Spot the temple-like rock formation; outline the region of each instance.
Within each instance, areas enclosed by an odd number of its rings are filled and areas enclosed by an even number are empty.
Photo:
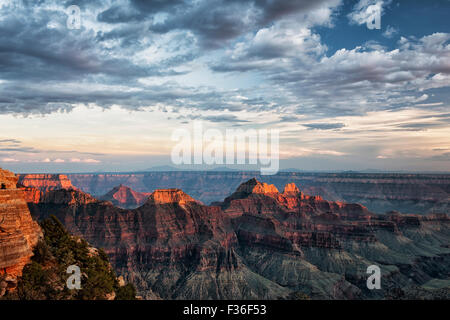
[[[0,266],[0,280],[3,279],[3,283],[0,281],[0,296],[3,295],[1,291],[13,287],[15,278],[20,275],[24,266],[28,263],[31,256],[33,247],[35,246],[41,234],[38,224],[32,219],[26,202],[22,190],[17,188],[17,177],[11,172],[0,169]]]
[[[144,204],[147,200],[151,193],[143,193],[135,191],[128,187],[121,184],[117,187],[114,188],[103,196],[99,197],[99,199],[109,201],[115,205],[121,208],[132,209],[136,208]]]
[[[179,189],[162,189],[160,190],[155,190],[150,196],[148,202],[156,204],[163,204],[176,203],[180,205],[184,205],[190,203],[194,203],[201,204],[201,203],[185,193]]]

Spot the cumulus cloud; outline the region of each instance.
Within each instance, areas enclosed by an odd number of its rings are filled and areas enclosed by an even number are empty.
[[[352,114],[363,113],[373,110],[400,108],[412,104],[426,101],[430,96],[424,92],[429,89],[444,88],[450,86],[450,34],[437,33],[417,39],[400,38],[398,49],[389,50],[382,47],[357,47],[353,49],[339,49],[333,54],[327,55],[318,35],[307,29],[304,33],[300,32],[293,36],[286,30],[281,32],[276,25],[268,29],[260,30],[251,40],[237,44],[224,60],[210,67],[217,72],[243,72],[252,70],[265,76],[273,85],[273,92],[281,87],[291,105],[299,104],[296,113]],[[286,46],[283,50],[270,50],[270,48],[278,48]],[[261,34],[264,34],[264,41],[261,41]],[[257,55],[257,53],[262,51],[267,53]],[[263,46],[267,50],[260,50]],[[295,55],[289,54],[296,51]]]
[[[306,25],[317,25],[330,23],[329,19],[330,15],[331,9],[336,7],[342,2],[339,0],[281,0],[277,1],[255,0],[233,1],[221,0],[210,0],[206,1],[199,1],[194,4],[179,10],[178,14],[171,16],[163,22],[154,24],[150,29],[154,31],[163,33],[178,29],[191,31],[198,36],[199,43],[206,49],[223,47],[227,41],[233,39],[250,31],[264,27],[271,23],[287,18],[292,17],[302,21]]]
[[[112,4],[107,1],[74,1],[82,10],[82,29],[69,31],[66,26],[67,15],[64,8],[70,3],[48,0],[36,2],[28,1],[13,5],[4,5],[0,13],[0,113],[49,113],[57,111],[70,112],[76,104],[95,105],[106,108],[116,105],[133,110],[164,105],[172,108],[173,112],[185,107],[195,110],[264,111],[271,109],[300,114],[352,114],[387,108],[398,108],[413,103],[427,104],[428,100],[420,100],[428,90],[448,87],[450,83],[449,34],[436,33],[418,39],[401,37],[397,49],[389,50],[375,43],[369,45],[329,52],[328,46],[316,30],[317,26],[331,27],[342,2],[338,0],[304,1],[283,0],[275,1],[258,0],[232,1],[217,0],[209,1],[154,1],[122,0]],[[210,77],[215,80],[221,78],[223,73],[246,75],[259,81],[257,87],[239,89],[239,94],[247,99],[235,99],[236,92],[213,86],[189,85],[191,80],[205,76],[198,72],[198,66],[205,63],[209,66]],[[371,5],[378,4],[385,8],[390,2],[362,0],[353,8],[351,16]],[[211,55],[207,49],[216,49]],[[177,81],[184,77],[183,85]]]

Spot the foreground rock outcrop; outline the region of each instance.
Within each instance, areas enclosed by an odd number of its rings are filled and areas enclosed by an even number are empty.
[[[10,290],[14,289],[17,277],[21,275],[23,267],[29,262],[33,254],[32,250],[41,235],[41,231],[37,223],[33,221],[23,194],[22,190],[17,188],[17,177],[11,172],[0,169],[0,272],[0,297],[4,294],[6,290]]]
[[[431,286],[444,290],[450,289],[448,274],[450,267],[450,221],[447,214],[424,216],[402,214],[395,212],[383,215],[375,215],[362,205],[328,200],[302,193],[294,183],[287,184],[282,193],[274,186],[251,179],[237,187],[236,191],[223,201],[207,206],[178,189],[155,190],[143,205],[135,209],[120,209],[108,201],[98,200],[80,190],[64,189],[48,191],[38,203],[30,203],[32,214],[40,219],[54,213],[71,232],[83,237],[95,246],[105,248],[117,272],[124,275],[127,280],[136,284],[140,294],[149,299],[273,299],[306,296],[317,299],[387,298],[390,289],[407,290],[412,284],[428,291]],[[374,264],[379,265],[383,276],[383,289],[372,291],[366,288],[367,267]]]

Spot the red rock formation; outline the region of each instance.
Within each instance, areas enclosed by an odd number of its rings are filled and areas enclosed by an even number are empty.
[[[150,193],[145,193],[137,192],[132,189],[121,184],[113,189],[103,196],[99,197],[99,199],[109,201],[115,205],[121,208],[133,209],[138,207],[145,203],[150,195]]]
[[[321,195],[325,200],[341,201],[364,204],[371,212],[382,213],[392,210],[396,210],[405,213],[450,212],[450,174],[407,174],[379,173],[333,173],[281,172],[272,176],[262,176],[257,172],[237,172],[190,171],[180,172],[167,172],[126,173],[118,174],[72,174],[68,175],[74,185],[86,192],[96,195],[102,195],[121,183],[139,192],[149,192],[157,189],[178,187],[204,203],[210,203],[216,201],[221,201],[235,191],[237,186],[253,177],[274,185],[280,190],[287,183],[294,182],[302,187],[303,192],[310,195]]]
[[[186,204],[193,203],[202,204],[185,193],[182,190],[174,188],[175,189],[167,189],[155,190],[150,196],[148,202],[156,204],[163,204],[176,203],[180,205],[184,205]]]
[[[39,203],[41,198],[43,194],[43,192],[36,188],[32,187],[20,187],[24,195],[24,197],[27,203],[35,203],[35,204]]]
[[[22,174],[18,175],[19,179],[19,184],[25,187],[33,187],[38,189],[44,193],[51,190],[62,189],[73,189],[75,188],[72,184],[67,175],[61,174]]]
[[[88,194],[80,191],[76,189],[61,189],[57,190],[53,190],[46,193],[41,197],[40,203],[55,205],[62,205],[66,206],[69,205],[81,206],[86,205],[92,203],[96,203],[100,202],[100,201]]]
[[[119,209],[106,201],[99,201],[78,190],[53,190],[45,194],[38,205],[33,208],[35,216],[42,218],[51,213],[56,215],[72,233],[82,236],[89,242],[105,249],[119,273],[128,275],[128,280],[136,283],[138,287],[148,289],[150,285],[141,279],[143,271],[173,274],[173,279],[167,279],[167,285],[158,292],[163,297],[170,297],[173,293],[170,288],[186,272],[215,272],[222,268],[228,270],[235,267],[233,247],[237,242],[236,236],[228,219],[218,207],[207,207],[178,189],[155,190],[145,204],[134,210]]]
[[[264,243],[268,246],[286,250],[294,250],[299,251],[299,247],[317,247],[340,248],[340,239],[356,238],[360,241],[375,241],[375,237],[368,227],[370,220],[374,215],[361,205],[327,201],[318,196],[309,196],[302,193],[294,183],[286,185],[283,193],[279,193],[275,188],[259,182],[254,178],[238,187],[237,191],[225,200],[221,205],[225,213],[234,219],[240,241],[247,243]]]
[[[316,215],[332,213],[337,214],[341,217],[367,220],[369,216],[373,215],[364,206],[357,204],[348,204],[340,202],[335,202],[323,200],[320,196],[309,196],[302,193],[293,183],[286,185],[283,193],[279,193],[273,185],[269,186],[254,179],[251,179],[238,187],[235,193],[225,199],[223,203],[215,203],[221,205],[225,212],[233,216],[237,216],[246,213],[251,213],[255,214],[260,213],[277,213],[296,212],[302,215]]]
[[[23,267],[28,263],[32,254],[32,250],[41,234],[40,228],[36,222],[32,220],[29,210],[22,191],[16,187],[17,183],[17,177],[11,172],[0,169],[0,184],[2,187],[0,190],[0,275],[6,275],[10,285],[17,276],[21,275]]]
[[[286,184],[283,193],[285,195],[291,195],[289,194],[295,195],[300,193],[300,191],[296,185],[294,184],[296,183],[288,183],[290,184]]]
[[[401,247],[409,256],[420,257],[424,252],[421,245],[410,245],[433,233],[425,242],[434,245],[433,252],[440,254],[446,250],[443,244],[448,237],[448,216],[425,217],[388,215],[384,216],[374,215],[361,205],[327,201],[318,196],[309,196],[303,193],[293,184],[286,185],[282,194],[274,187],[252,179],[237,188],[232,195],[214,206],[205,206],[179,189],[155,190],[141,207],[131,210],[117,208],[109,201],[100,201],[78,190],[55,190],[47,192],[33,208],[33,214],[40,218],[54,213],[72,233],[83,237],[95,246],[105,248],[117,272],[126,276],[127,280],[135,283],[144,297],[151,297],[152,291],[163,298],[199,299],[250,298],[281,298],[291,291],[311,287],[311,291],[320,291],[321,296],[343,298],[358,297],[358,290],[354,284],[361,282],[363,290],[366,284],[360,278],[368,264],[380,263],[404,265],[405,259]],[[439,264],[434,264],[428,269],[433,273]],[[421,233],[416,232],[417,228],[423,228]],[[400,281],[408,282],[403,276]],[[410,240],[404,241],[409,234]]]
[[[238,188],[235,193],[238,194],[251,194],[249,193],[258,194],[268,194],[279,193],[278,189],[273,185],[269,185],[265,183],[261,183],[254,178],[245,183],[241,184]]]

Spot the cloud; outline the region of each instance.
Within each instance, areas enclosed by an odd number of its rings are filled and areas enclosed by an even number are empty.
[[[450,152],[447,152],[439,155],[437,155],[430,157],[430,160],[445,161],[450,161]]]
[[[413,123],[399,124],[398,127],[402,128],[411,129],[422,130],[426,130],[430,128],[437,127],[447,127],[448,125],[448,123],[442,122],[411,122]]]
[[[180,116],[176,119],[184,120],[182,119],[199,120],[203,120],[212,122],[217,123],[246,123],[250,122],[250,121],[243,119],[238,118],[236,115],[230,114],[222,114],[220,115],[198,115]]]
[[[212,71],[233,73],[253,71],[260,74],[271,83],[271,94],[279,90],[284,92],[284,105],[299,106],[295,109],[297,114],[332,114],[336,115],[355,114],[363,114],[372,110],[394,109],[425,101],[431,96],[425,90],[440,88],[447,88],[450,84],[450,34],[436,33],[417,39],[400,38],[398,49],[389,50],[380,47],[376,48],[357,47],[353,49],[340,49],[331,55],[323,54],[324,50],[317,50],[321,45],[321,38],[307,28],[302,35],[301,31],[294,36],[298,41],[292,40],[287,26],[273,26],[265,31],[273,36],[265,35],[265,48],[271,48],[267,43],[272,43],[275,48],[283,44],[287,47],[273,54],[255,55],[254,52],[261,51],[260,39],[261,30],[250,40],[236,44],[230,54],[219,63],[211,65]],[[290,51],[298,53],[290,56]]]
[[[282,159],[292,158],[299,157],[320,156],[324,156],[341,157],[347,155],[347,153],[339,151],[334,150],[330,150],[323,148],[315,148],[301,147],[294,145],[293,145],[283,151],[281,151],[280,155]]]
[[[19,162],[19,160],[12,158],[2,158],[1,161],[4,162]]]
[[[13,145],[17,144],[20,144],[20,141],[16,139],[0,139],[0,144],[15,144]]]
[[[72,158],[71,160],[70,158],[70,162],[75,163],[100,163],[101,161],[94,159],[89,158],[87,159]]]
[[[339,129],[345,127],[345,124],[343,123],[311,123],[309,124],[303,124],[303,126],[310,128],[308,129],[326,130],[330,130]]]
[[[329,12],[340,4],[341,0],[281,0],[277,1],[255,0],[233,1],[219,0],[210,0],[206,1],[200,1],[193,5],[186,6],[178,11],[178,13],[168,18],[163,22],[154,24],[151,28],[152,31],[163,33],[173,30],[188,30],[196,35],[201,46],[206,49],[223,47],[228,41],[236,38],[254,29],[258,29],[280,20],[291,17],[296,17],[296,21],[300,20],[307,24],[324,24],[329,23]]]
[[[4,147],[0,146],[0,151],[5,152],[12,152],[29,153],[36,153],[38,152],[35,148],[31,147],[15,147],[17,146]]]
[[[366,38],[360,46],[340,48],[330,41],[326,31],[339,19],[347,21],[346,12],[341,12],[343,2],[338,0],[304,1],[283,0],[275,1],[262,0],[136,1],[42,1],[26,1],[16,7],[3,7],[0,11],[0,114],[28,115],[32,114],[69,113],[78,105],[86,106],[86,119],[90,121],[91,107],[112,108],[117,106],[132,111],[153,112],[164,108],[168,111],[165,118],[184,120],[200,119],[225,126],[253,124],[266,125],[291,125],[297,129],[304,123],[309,130],[300,130],[318,139],[335,134],[347,135],[354,128],[344,117],[361,116],[384,110],[395,111],[413,106],[426,110],[446,107],[441,101],[448,101],[450,81],[450,34],[436,33],[419,38],[405,36],[408,30],[402,27],[402,36],[396,44],[381,37],[376,42]],[[68,164],[72,162],[99,163],[98,155],[71,151],[44,150],[39,147],[5,139],[0,148],[6,157],[22,159],[25,153],[36,153],[36,158],[61,159]],[[426,118],[399,122],[389,125],[389,132],[424,134],[434,130],[442,130],[447,123]],[[79,5],[82,10],[82,29],[69,31],[66,26],[67,15],[64,11],[69,3]],[[356,24],[364,21],[357,14],[374,1],[359,1],[350,16]],[[369,129],[361,126],[354,130],[373,135],[384,135],[380,124]],[[376,149],[371,154],[372,159],[386,151]],[[384,36],[393,36],[394,29],[388,27]],[[386,8],[390,1],[384,1],[381,7]],[[335,152],[330,144],[325,150]],[[99,121],[94,126],[108,125]]]
[[[84,159],[80,162],[87,163],[100,163],[101,161],[94,159]]]
[[[391,26],[387,26],[384,32],[383,31],[383,36],[390,39],[394,37],[395,35],[399,33],[399,30]]]
[[[114,38],[108,38],[110,32],[94,21],[90,20],[88,10],[82,12],[83,21],[82,28],[78,30],[69,30],[66,25],[67,15],[63,6],[56,1],[40,2],[27,1],[20,5],[3,7],[0,13],[0,97],[0,113],[48,113],[58,111],[70,111],[76,103],[93,103],[106,107],[115,103],[129,104],[134,108],[171,99],[166,95],[156,93],[138,83],[138,79],[148,77],[182,74],[171,69],[177,65],[192,58],[172,51],[172,57],[164,57],[163,61],[149,63],[134,54],[142,51],[137,41],[124,50],[123,43],[113,42]],[[145,31],[141,29],[140,40],[148,43],[151,35],[144,35]],[[141,91],[134,101],[132,92],[137,89]],[[127,36],[136,35],[135,29],[128,29]],[[177,96],[173,92],[168,95]]]
[[[127,6],[125,5],[121,4],[119,5],[115,5],[105,10],[98,14],[97,18],[99,22],[114,23],[119,23],[142,20],[145,16],[144,12],[142,12],[136,8],[131,6]]]

